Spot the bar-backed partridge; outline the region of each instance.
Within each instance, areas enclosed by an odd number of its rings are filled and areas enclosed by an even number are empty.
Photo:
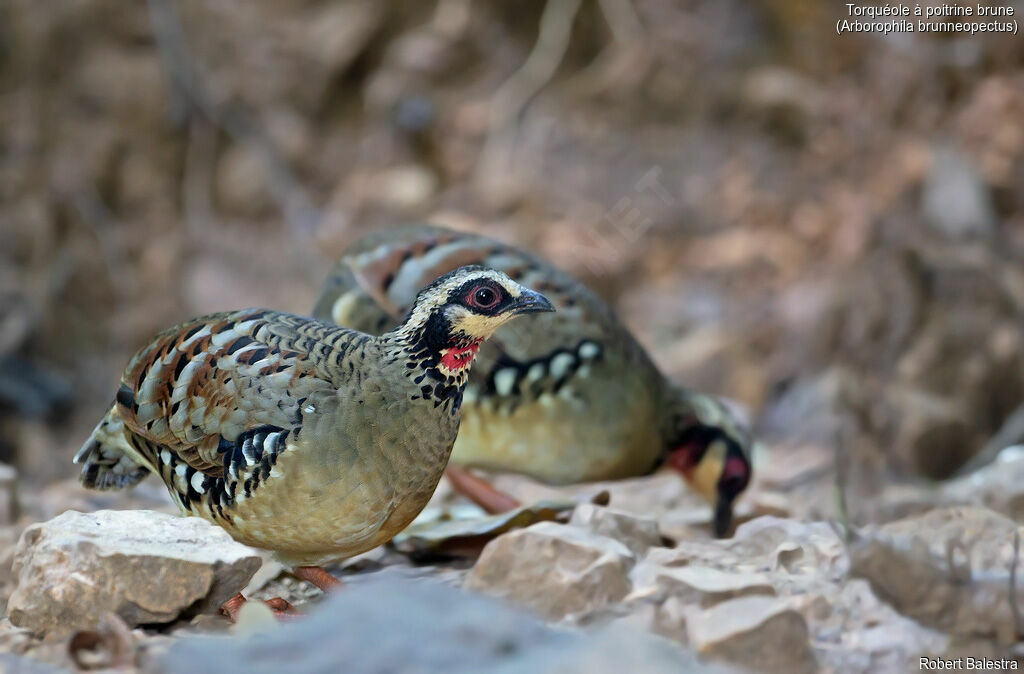
[[[430,498],[443,472],[456,437],[467,376],[479,345],[498,327],[517,314],[554,310],[545,297],[516,283],[502,272],[470,265],[445,274],[419,292],[403,322],[379,337],[293,315],[258,309],[204,316],[164,331],[133,357],[122,377],[113,406],[76,456],[84,485],[99,489],[128,487],[153,472],[163,480],[182,511],[218,524],[243,543],[273,551],[282,562],[296,567],[297,576],[323,586],[337,583],[316,566],[365,551],[389,540],[413,520]]]
[[[494,512],[517,504],[508,497],[480,492],[487,484],[456,466],[477,467],[525,474],[547,483],[562,484],[640,476],[666,465],[678,470],[714,507],[714,532],[724,536],[730,528],[733,501],[747,486],[750,476],[750,436],[723,404],[712,397],[687,391],[668,381],[606,303],[584,285],[537,256],[478,235],[422,225],[386,229],[357,241],[335,266],[314,309],[314,316],[375,334],[392,327],[414,299],[418,289],[436,277],[462,264],[482,264],[501,270],[520,283],[545,291],[559,311],[504,326],[482,350],[465,395],[462,424],[448,470],[455,487]]]

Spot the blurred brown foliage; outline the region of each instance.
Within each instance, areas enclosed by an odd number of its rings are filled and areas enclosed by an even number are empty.
[[[72,473],[68,460],[109,400],[125,360],[152,333],[191,315],[249,305],[307,312],[333,256],[370,228],[423,219],[479,231],[537,250],[587,280],[612,300],[666,370],[691,386],[732,396],[750,409],[764,438],[779,447],[816,443],[842,447],[869,482],[886,473],[945,476],[983,446],[1024,399],[1024,41],[1009,35],[835,35],[838,6],[806,0],[627,0],[523,2],[216,1],[10,0],[0,5],[0,456],[40,481]]]

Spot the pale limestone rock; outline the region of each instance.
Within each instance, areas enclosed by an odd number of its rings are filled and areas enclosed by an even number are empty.
[[[800,673],[818,671],[818,665],[810,645],[807,625],[802,615],[785,600],[756,596],[731,600],[705,610],[693,607],[686,612],[686,627],[690,645],[701,655],[723,660],[761,672]]]
[[[658,522],[654,519],[635,515],[618,510],[589,503],[582,503],[575,508],[570,519],[569,524],[615,539],[625,545],[636,554],[641,554],[650,548],[663,545],[659,531]]]
[[[622,543],[576,527],[549,522],[542,522],[521,530],[512,531],[488,543],[476,564],[467,576],[465,584],[467,588],[502,597],[529,608],[547,619],[554,620],[577,616],[606,607],[623,599],[630,591],[629,572],[635,561],[635,555]]]
[[[732,542],[732,550],[741,557],[749,559],[760,556],[762,568],[785,572],[785,576],[818,576],[836,579],[841,578],[847,572],[849,564],[844,545],[833,527],[824,522],[803,522],[795,520],[767,516],[739,525]]]
[[[631,575],[635,587],[634,595],[652,595],[675,599],[686,604],[697,604],[703,607],[709,607],[727,600],[752,595],[774,596],[776,592],[767,576],[760,573],[736,573],[698,565],[690,565],[679,567],[666,567],[651,563],[640,563]]]
[[[868,580],[876,593],[903,614],[921,623],[952,634],[977,637],[996,637],[1004,644],[1015,642],[1019,636],[1011,607],[1010,570],[1014,556],[1014,538],[1023,532],[1012,520],[990,510],[974,507],[948,507],[894,522],[866,531],[851,548],[851,574]],[[1013,603],[1024,606],[1019,567]]]
[[[848,565],[843,545],[834,531],[828,524],[821,522],[808,523],[768,516],[764,516],[740,525],[732,539],[722,540],[685,540],[678,542],[675,548],[651,548],[644,558],[644,562],[667,567],[698,565],[741,574],[784,571],[770,576],[777,588],[806,582],[811,578],[840,579],[846,572]]]
[[[643,606],[639,612],[643,625],[651,632],[685,645],[689,644],[686,619],[687,612],[691,609],[690,605],[676,597],[669,597],[663,601]]]
[[[108,610],[120,616],[129,625],[171,622],[184,613],[215,612],[224,601],[244,587],[262,563],[257,552],[235,541],[221,529],[199,518],[185,518],[149,511],[100,511],[93,513],[66,512],[54,519],[27,527],[16,547],[13,569],[18,584],[7,605],[11,622],[39,634],[62,636],[79,629],[92,628]]]
[[[918,669],[918,657],[925,653],[945,653],[950,643],[949,638],[902,615],[876,596],[867,581],[847,578],[842,583],[818,584],[805,595],[794,596],[794,608],[804,616],[813,637],[813,646],[822,664],[832,671],[854,674],[874,674],[878,672],[906,672]]]
[[[998,455],[995,461],[958,478],[942,483],[939,488],[939,494],[943,502],[949,505],[962,505],[975,504],[987,507],[1016,521],[1024,520],[1024,445],[1006,447]]]
[[[564,500],[568,497],[586,501],[603,490],[610,494],[609,505],[617,510],[641,516],[658,518],[675,511],[693,512],[693,520],[697,522],[701,513],[708,521],[710,509],[704,500],[686,485],[677,473],[667,470],[645,477],[556,487],[539,483],[522,476],[511,474],[495,474],[492,479],[493,485],[524,503],[546,500]]]
[[[666,591],[680,570],[685,580],[689,569],[714,569],[730,580],[763,578],[777,596],[791,602],[789,607],[803,615],[816,657],[826,669],[854,674],[906,671],[916,666],[920,653],[944,653],[949,638],[902,615],[876,596],[866,581],[848,578],[849,560],[843,543],[832,526],[822,522],[807,522],[763,516],[740,526],[732,540],[683,540],[674,548],[651,548],[630,574],[635,588],[620,607],[630,613],[628,619],[660,635],[687,645],[688,622],[697,602],[691,593]],[[715,604],[713,594],[705,606]]]

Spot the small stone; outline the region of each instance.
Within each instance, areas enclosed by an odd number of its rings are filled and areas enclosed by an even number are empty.
[[[635,561],[635,555],[622,543],[573,526],[566,526],[551,522],[542,522],[524,529],[510,532],[488,543],[477,562],[466,578],[465,587],[501,597],[529,608],[550,621],[589,613],[619,601],[631,591],[628,574]]]
[[[689,643],[699,654],[748,667],[760,672],[800,673],[817,671],[818,665],[810,646],[808,628],[803,616],[785,600],[754,596],[731,600],[706,610],[694,608],[687,612],[686,621]]]
[[[641,554],[650,548],[662,545],[658,522],[654,519],[635,515],[621,511],[584,502],[574,509],[569,525],[576,526],[619,541],[625,545],[636,554]]]
[[[738,526],[733,542],[733,549],[742,557],[750,559],[759,556],[768,560],[771,569],[785,571],[789,576],[803,575],[840,577],[846,573],[848,565],[844,544],[831,525],[824,522],[807,522],[770,516],[764,516]]]
[[[107,611],[117,614],[129,625],[171,622],[186,613],[215,612],[223,602],[244,587],[262,563],[258,553],[235,541],[221,529],[199,518],[185,518],[149,511],[100,511],[93,513],[65,512],[54,519],[28,527],[17,544],[13,568],[18,584],[8,603],[8,614],[13,624],[39,634],[65,636],[77,630],[93,628]]]
[[[661,596],[672,597],[688,604],[698,604],[706,608],[730,599],[754,595],[775,596],[775,590],[768,578],[761,573],[736,573],[698,565],[690,565],[679,567],[668,567],[647,563],[642,563],[634,569],[632,576],[636,593],[646,593],[652,590]]]

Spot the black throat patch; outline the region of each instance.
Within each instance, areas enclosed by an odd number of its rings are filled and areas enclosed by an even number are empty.
[[[471,341],[468,337],[462,339],[457,335],[452,334],[450,323],[439,311],[431,314],[420,330],[411,338],[406,357],[406,366],[421,391],[412,398],[433,401],[435,407],[445,406],[450,413],[455,414],[461,406],[463,392],[468,379],[468,368],[456,373],[445,373],[440,367],[441,355],[444,350]]]

